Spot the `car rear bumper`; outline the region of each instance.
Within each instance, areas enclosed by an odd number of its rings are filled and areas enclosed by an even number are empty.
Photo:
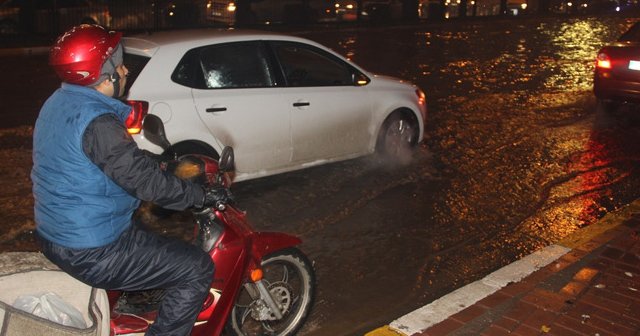
[[[593,90],[596,97],[600,99],[611,100],[623,102],[640,103],[640,82],[634,81],[623,80],[612,78],[608,78],[601,73],[596,73],[594,80],[594,86]]]

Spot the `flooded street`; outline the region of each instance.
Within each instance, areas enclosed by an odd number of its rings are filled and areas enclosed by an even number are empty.
[[[374,156],[241,183],[232,187],[237,200],[257,229],[283,231],[299,235],[304,241],[302,248],[315,263],[318,283],[317,299],[311,316],[301,335],[359,335],[388,322],[527,254],[559,240],[640,196],[640,111],[626,106],[613,115],[599,111],[591,90],[594,59],[598,48],[613,40],[637,19],[617,17],[589,18],[562,18],[465,21],[363,30],[350,28],[296,33],[329,46],[372,72],[399,77],[414,82],[427,93],[429,111],[424,142],[406,162],[386,162]],[[55,78],[46,70],[44,57],[30,57],[27,73],[44,79],[23,81],[16,70],[16,63],[4,62],[2,70],[15,79],[0,84],[3,94],[2,119],[6,128],[0,129],[0,209],[6,222],[0,228],[0,251],[33,250],[33,219],[29,175],[31,163],[31,126],[40,103],[55,86]],[[187,237],[191,231],[188,213],[178,213],[167,219],[159,219],[142,212],[151,227],[167,234]]]

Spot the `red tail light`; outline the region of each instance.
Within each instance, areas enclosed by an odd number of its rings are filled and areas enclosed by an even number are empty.
[[[598,68],[607,69],[611,69],[612,66],[611,63],[610,57],[605,53],[599,53],[597,56],[596,63],[596,67]]]
[[[148,102],[144,101],[126,101],[126,103],[132,107],[131,111],[125,122],[125,124],[130,134],[139,134],[142,129],[142,123],[144,118],[148,112]]]

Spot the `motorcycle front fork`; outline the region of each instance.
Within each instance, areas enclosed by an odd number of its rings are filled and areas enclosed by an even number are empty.
[[[250,296],[253,300],[252,307],[252,316],[254,319],[262,321],[267,320],[277,320],[282,319],[283,315],[281,310],[262,279],[252,282],[247,282],[244,286]]]

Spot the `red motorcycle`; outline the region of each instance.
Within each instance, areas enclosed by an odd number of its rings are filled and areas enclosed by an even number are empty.
[[[315,276],[312,264],[296,246],[302,242],[299,238],[283,233],[254,231],[243,213],[231,201],[227,204],[219,203],[214,207],[192,212],[196,223],[194,243],[208,252],[216,266],[215,272],[211,287],[191,334],[212,336],[225,334],[248,335],[294,335],[303,325],[309,313],[314,300]],[[156,316],[156,308],[164,293],[161,289],[141,292],[108,292],[111,310],[111,335],[143,334]],[[180,156],[164,166],[182,178],[197,179],[204,183],[219,183],[228,188],[232,182],[229,176],[235,166],[232,147],[224,147],[219,162],[208,156],[192,154]],[[162,121],[156,115],[147,115],[144,122],[144,136],[167,152],[171,146],[166,137]]]

